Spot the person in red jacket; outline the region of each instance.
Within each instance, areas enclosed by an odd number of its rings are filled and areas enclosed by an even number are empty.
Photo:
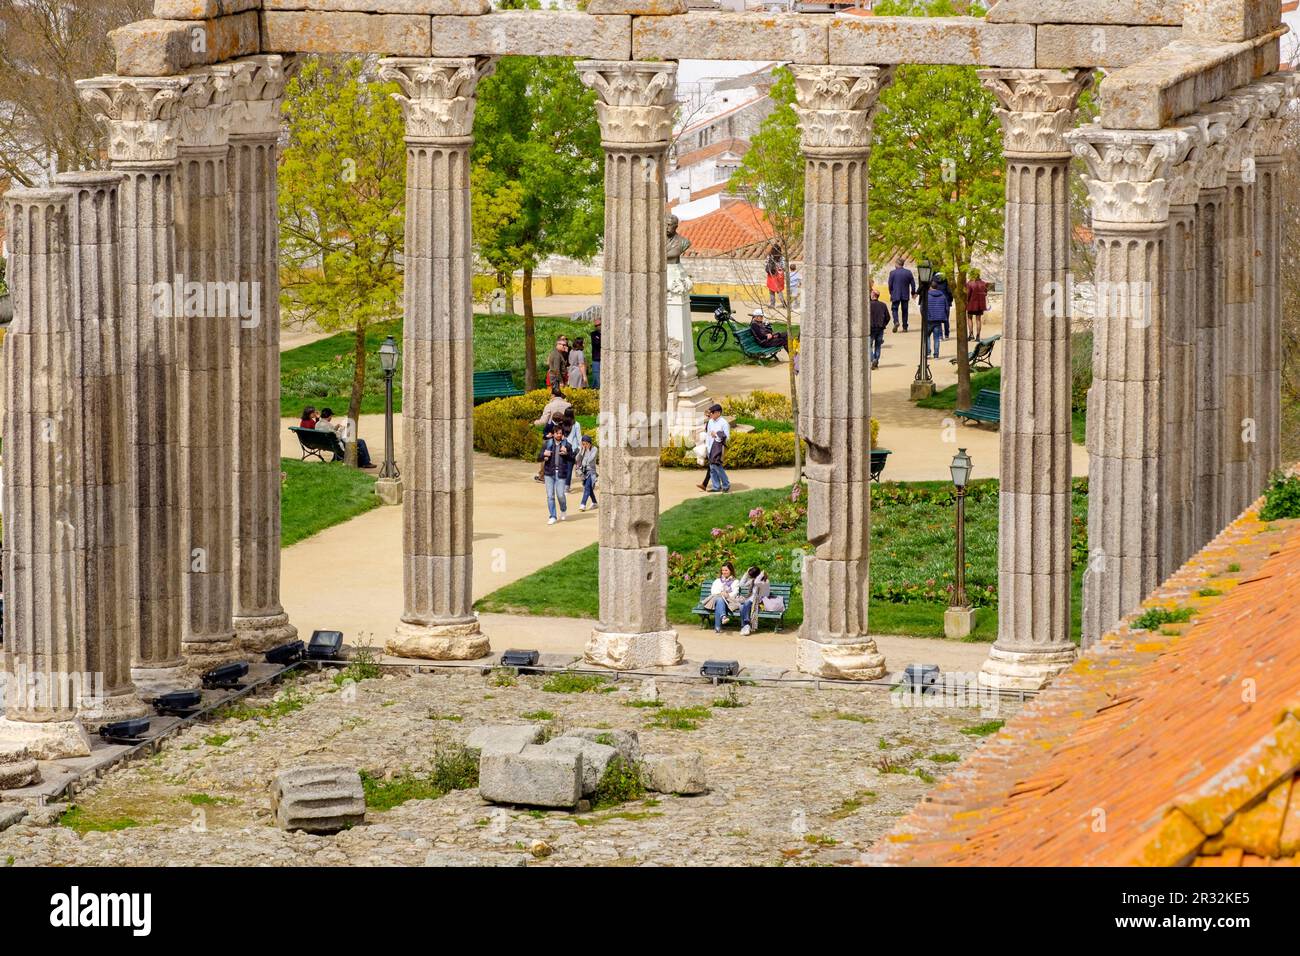
[[[982,319],[987,309],[987,301],[988,283],[981,279],[981,272],[975,268],[966,284],[966,310],[968,318],[968,329],[973,318],[974,322],[974,339],[977,343],[982,338]]]

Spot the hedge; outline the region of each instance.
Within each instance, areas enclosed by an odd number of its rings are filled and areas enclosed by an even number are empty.
[[[474,413],[474,450],[501,458],[536,461],[542,447],[542,437],[538,426],[533,424],[551,398],[549,389],[538,389],[520,396],[492,400],[476,407]],[[591,389],[564,389],[564,395],[574,405],[575,415],[597,414],[599,410],[599,392]]]

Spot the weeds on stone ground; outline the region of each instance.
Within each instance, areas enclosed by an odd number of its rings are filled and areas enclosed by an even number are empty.
[[[1005,721],[1001,719],[995,719],[960,729],[960,732],[966,735],[979,737],[988,736],[995,733],[1005,725]]]
[[[877,794],[873,791],[861,791],[853,796],[843,800],[840,805],[829,813],[829,819],[834,820],[844,819],[855,813],[865,805],[875,801]]]
[[[645,789],[640,765],[634,762],[627,761],[616,755],[608,764],[598,784],[592,799],[592,807],[597,810],[604,809],[644,797]]]
[[[638,708],[659,708],[663,706],[662,701],[654,700],[633,700],[623,702],[623,706]]]
[[[606,678],[596,675],[587,675],[566,671],[551,676],[542,684],[541,691],[555,693],[580,693],[601,690],[607,686],[613,689]]]
[[[745,704],[741,699],[738,687],[734,684],[727,684],[723,697],[714,700],[712,706],[716,708],[722,708],[726,709],[743,707]]]
[[[1216,588],[1207,586],[1200,589],[1196,592],[1199,597],[1206,597],[1218,596],[1223,593],[1221,590]]]
[[[881,774],[909,774],[911,771],[906,761],[887,755],[877,758],[874,765]]]
[[[210,735],[204,738],[203,742],[209,746],[218,748],[224,746],[228,741],[232,739],[232,735],[219,733]]]
[[[709,718],[711,714],[711,708],[704,706],[695,707],[661,708],[653,716],[653,720],[647,725],[647,729],[668,729],[690,731],[698,728],[698,721]]]
[[[80,835],[90,832],[109,832],[123,830],[140,826],[140,822],[128,817],[106,818],[96,818],[79,806],[73,805],[61,814],[59,818],[59,824],[75,831]]]
[[[232,805],[239,802],[232,798],[214,797],[205,793],[195,793],[186,795],[183,799],[196,807]]]
[[[455,790],[472,789],[478,785],[478,761],[476,753],[462,746],[445,748],[437,752],[431,769],[423,773],[404,771],[387,776],[366,770],[360,772],[367,807],[377,811],[386,811],[412,800],[437,799]]]
[[[242,721],[268,719],[273,721],[303,708],[309,700],[293,686],[287,686],[270,702],[263,705],[253,705],[244,700],[237,701],[218,709],[213,716],[217,719],[230,719]]]
[[[553,712],[545,710],[538,710],[521,714],[521,719],[539,722],[544,722],[554,720],[556,716]]]
[[[1132,628],[1153,631],[1166,624],[1181,623],[1189,620],[1195,615],[1195,609],[1188,607],[1182,607],[1173,609],[1161,608],[1150,608],[1134,620]]]
[[[372,644],[366,643],[357,646],[354,650],[347,666],[333,676],[333,681],[337,686],[341,686],[349,679],[357,683],[369,679],[375,679],[382,676],[382,669],[379,664],[377,654]]]
[[[511,669],[498,667],[493,669],[489,678],[489,684],[494,687],[504,688],[517,686],[518,682],[517,676]]]
[[[445,714],[439,713],[430,708],[426,714],[426,719],[437,721],[445,721],[458,723],[463,721],[463,715],[452,713]]]
[[[962,759],[959,754],[948,752],[942,753],[933,753],[927,759],[937,763],[953,763],[958,762]]]

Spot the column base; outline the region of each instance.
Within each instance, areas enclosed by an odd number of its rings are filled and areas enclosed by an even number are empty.
[[[75,720],[36,722],[21,721],[8,718],[0,718],[0,741],[17,743],[25,746],[32,757],[41,760],[49,760],[89,756],[91,752],[91,740],[83,727]]]
[[[975,618],[975,609],[971,607],[950,607],[945,610],[944,621],[945,638],[959,640],[968,637],[973,629]]]
[[[1040,690],[1061,672],[1067,669],[1077,660],[1078,652],[1074,646],[1048,645],[1041,651],[1004,650],[994,645],[979,674],[979,684],[985,687],[1014,690]]]
[[[403,485],[401,479],[380,478],[376,480],[374,491],[384,505],[401,505],[403,498]]]
[[[584,651],[584,663],[619,670],[632,670],[644,668],[674,666],[684,661],[684,650],[679,640],[676,630],[635,633],[610,632],[594,629]]]
[[[914,381],[911,383],[910,398],[914,401],[931,397],[936,393],[936,387],[933,381]]]
[[[153,715],[153,709],[141,700],[135,691],[128,693],[110,696],[96,702],[94,706],[78,710],[78,721],[90,732],[97,732],[103,725],[121,720]]]
[[[196,689],[200,683],[195,673],[184,665],[179,663],[175,665],[159,667],[147,666],[136,666],[131,668],[131,677],[137,693],[143,697],[153,697],[179,690]]]
[[[229,662],[247,660],[248,655],[242,650],[238,641],[233,634],[227,639],[208,641],[182,641],[181,650],[187,668],[196,673],[200,673]]]
[[[247,654],[260,654],[275,647],[297,640],[298,630],[289,623],[287,614],[282,613],[260,616],[234,617],[233,621],[238,647]]]
[[[395,635],[387,641],[387,652],[398,657],[434,660],[476,660],[491,654],[489,638],[482,634],[477,618],[471,617],[463,620],[436,624],[417,624],[401,621],[397,626]]]
[[[885,658],[879,652],[873,639],[867,638],[850,643],[830,644],[799,637],[796,641],[796,669],[800,672],[830,679],[867,681],[883,679],[886,674]]]

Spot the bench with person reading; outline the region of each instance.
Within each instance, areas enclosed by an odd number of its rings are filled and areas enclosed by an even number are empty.
[[[310,429],[292,425],[289,429],[297,438],[301,446],[303,462],[312,457],[324,462],[326,453],[330,453],[336,460],[340,460],[345,453],[343,443],[337,432],[332,430]]]
[[[954,411],[955,416],[972,421],[986,422],[993,424],[1000,424],[1000,391],[985,389],[981,389],[969,409],[958,409]]]
[[[974,348],[968,355],[968,360],[970,368],[985,368],[990,369],[994,367],[991,357],[995,343],[1001,339],[1001,333],[993,336],[978,340]],[[954,357],[949,360],[951,364],[957,364],[958,358]]]
[[[791,601],[792,584],[772,582],[770,585],[769,598],[780,598],[780,610],[767,610],[757,607],[753,613],[758,622],[765,621],[774,621],[773,631],[782,631],[784,617]],[[711,596],[711,583],[701,584],[699,600],[691,612],[700,618],[702,626],[707,627],[711,625],[713,620],[713,612],[705,608],[704,604]],[[741,623],[739,614],[730,615],[729,624],[741,628]],[[750,587],[742,584],[739,592],[742,597],[748,597]]]
[[[785,345],[766,347],[758,343],[751,329],[747,326],[736,326],[733,331],[736,339],[744,355],[763,363],[776,359]]]
[[[473,372],[473,392],[475,405],[497,398],[512,397],[523,395],[524,391],[515,386],[510,372],[506,370],[491,370]]]

